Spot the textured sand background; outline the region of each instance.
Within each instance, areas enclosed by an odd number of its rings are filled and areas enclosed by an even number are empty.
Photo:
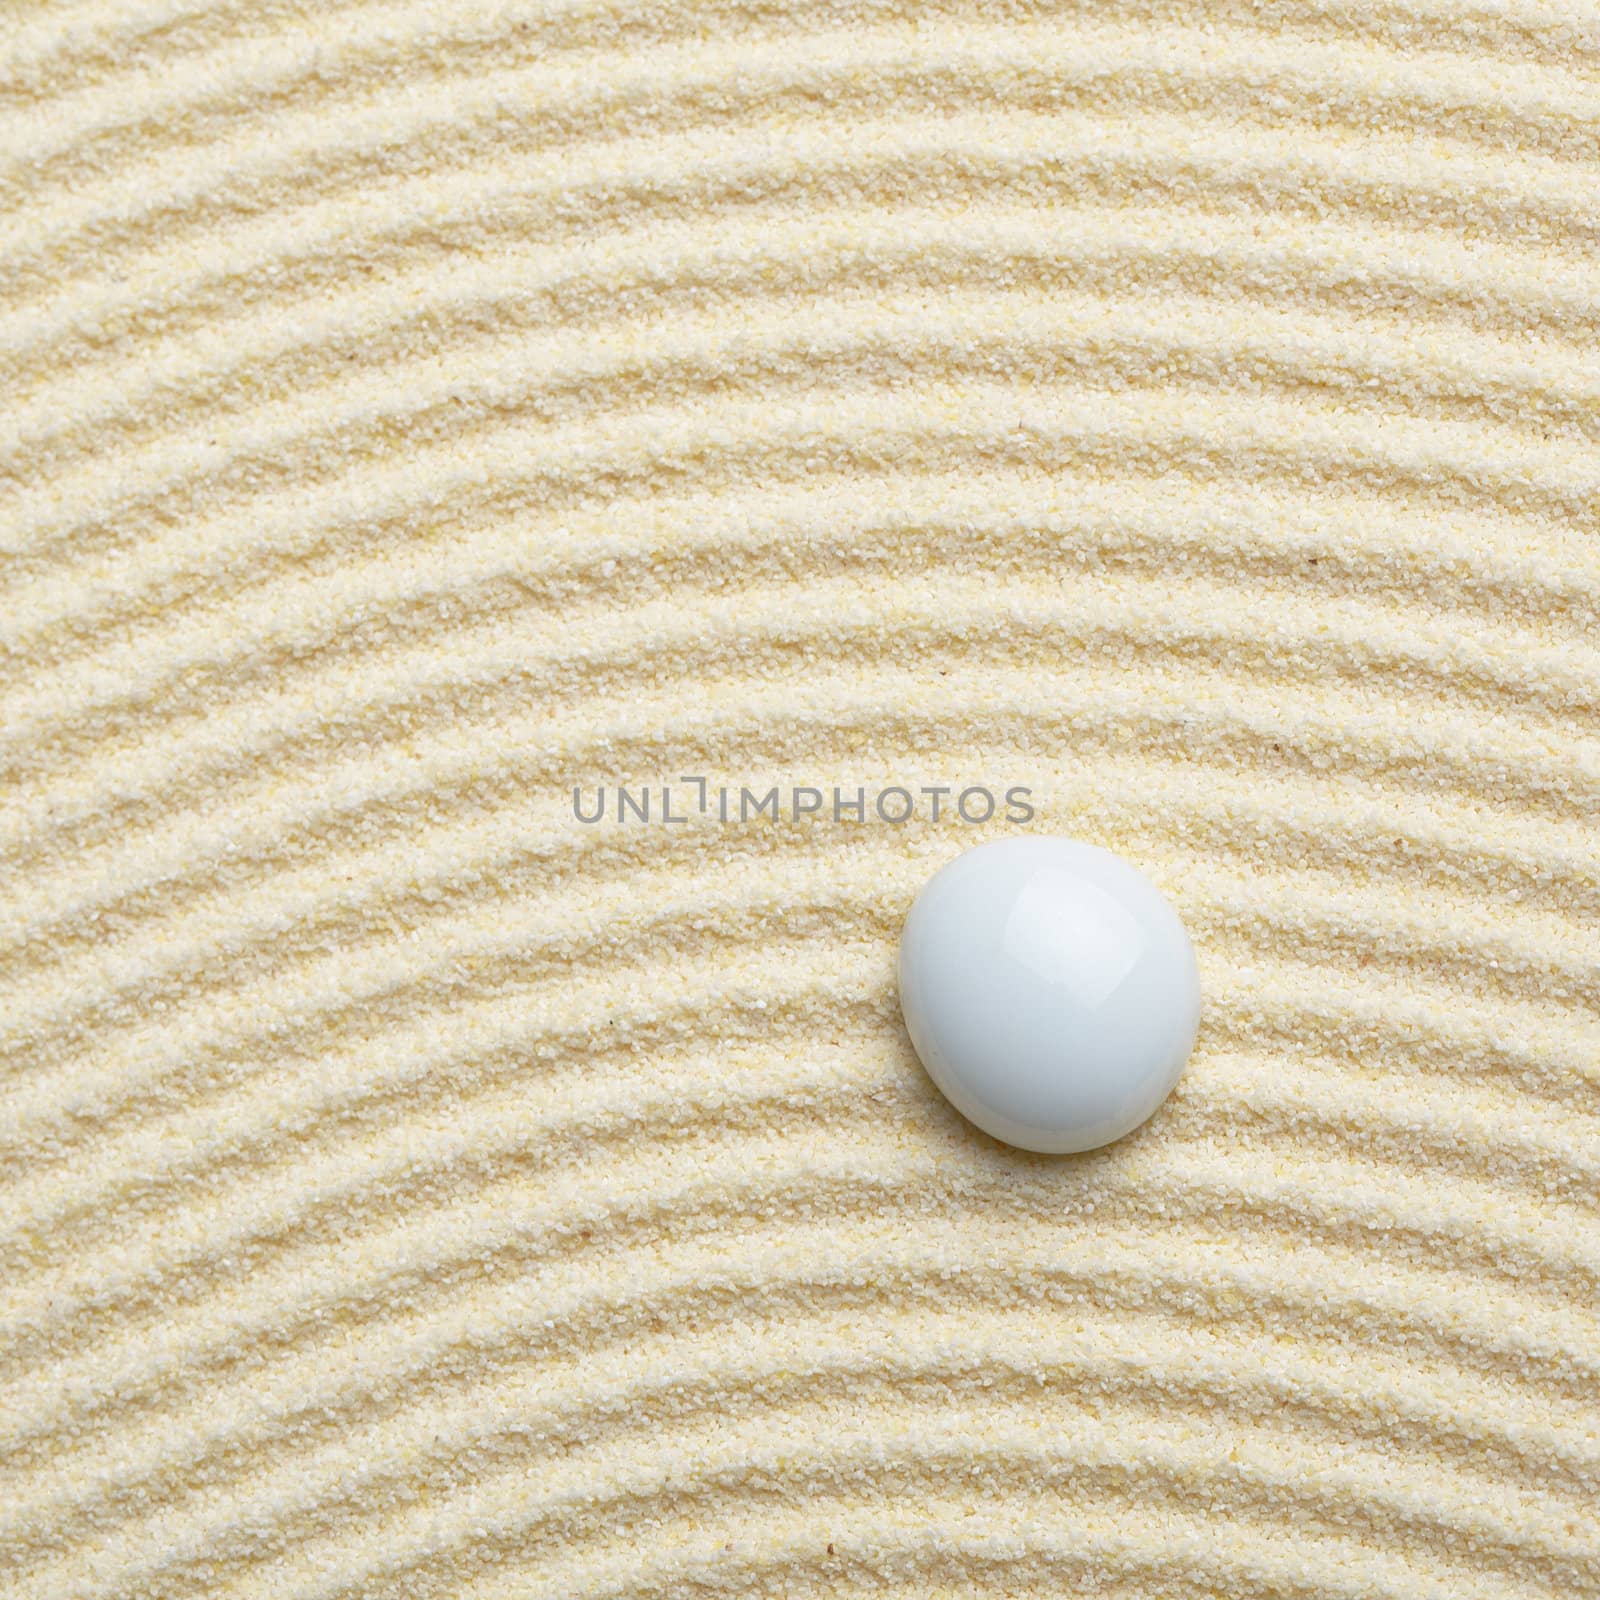
[[[0,1591],[32,1597],[1184,1596],[1503,1600],[1600,1594],[1600,10],[1528,0],[1312,3],[375,3],[102,0],[0,14]],[[1005,822],[578,824],[572,785],[672,783],[685,773],[736,786],[1028,785],[1035,821],[1126,852],[1169,891],[1198,942],[1209,1009],[1181,1091],[1138,1136],[1081,1160],[1020,1157],[972,1132],[941,1103],[907,1048],[892,988],[898,922],[930,871]]]

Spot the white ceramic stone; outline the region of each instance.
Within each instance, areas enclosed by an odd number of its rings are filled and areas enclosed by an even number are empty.
[[[1028,836],[993,841],[970,850],[943,867],[920,892],[908,916],[899,948],[899,990],[904,1017],[917,1054],[937,1086],[965,1117],[996,1138],[1024,1149],[1052,1153],[1084,1151],[1109,1143],[1146,1121],[1172,1089],[1194,1044],[1200,1009],[1198,969],[1192,946],[1176,912],[1149,880],[1111,852],[1064,838]]]

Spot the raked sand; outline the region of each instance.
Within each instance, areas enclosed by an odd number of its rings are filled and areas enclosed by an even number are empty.
[[[1586,1600],[1600,1579],[1600,10],[1541,0],[591,3],[10,2],[0,20],[0,1594],[28,1600],[984,1596],[1337,1600]],[[1123,851],[1167,891],[1196,939],[1206,999],[1200,1043],[1175,1096],[1136,1136],[1082,1159],[1023,1157],[973,1132],[942,1103],[910,1053],[893,993],[896,935],[917,887],[960,848],[1026,828]],[[1028,789],[1032,820],[932,818],[923,789]],[[651,790],[652,821],[615,820],[615,785]],[[872,797],[902,786],[918,799],[910,822],[882,821]],[[737,816],[777,786],[782,815]],[[608,822],[573,815],[605,785]]]

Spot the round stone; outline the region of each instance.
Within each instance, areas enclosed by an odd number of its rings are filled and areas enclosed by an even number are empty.
[[[1198,967],[1190,940],[1172,906],[1141,872],[1106,850],[1065,838],[1028,836],[995,841],[971,849],[942,868],[917,895],[902,932],[898,973],[901,1006],[914,1048],[933,1081],[963,1115],[993,1137],[1023,1149],[1051,1153],[1081,1152],[1109,1143],[1146,1121],[1173,1088],[1196,1039],[1200,1006]]]

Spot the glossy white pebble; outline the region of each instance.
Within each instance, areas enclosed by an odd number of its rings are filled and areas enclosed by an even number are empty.
[[[952,1104],[980,1129],[1013,1146],[1052,1154],[1087,1150],[1109,1143],[1146,1121],[1173,1088],[1196,1039],[1200,1008],[1198,969],[1192,945],[1173,907],[1141,872],[1106,850],[1064,838],[1027,836],[994,841],[969,850],[941,869],[920,892],[905,922],[899,953],[899,994],[908,1032],[925,1069]]]

